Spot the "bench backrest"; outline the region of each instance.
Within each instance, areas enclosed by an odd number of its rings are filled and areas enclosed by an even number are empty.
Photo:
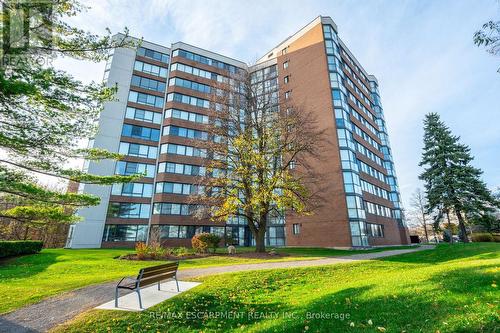
[[[178,267],[178,262],[171,263],[150,267],[141,269],[138,276],[139,281],[138,286],[140,287],[152,284],[166,279],[175,277]]]

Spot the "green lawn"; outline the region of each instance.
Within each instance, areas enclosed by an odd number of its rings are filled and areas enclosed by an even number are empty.
[[[499,311],[500,294],[498,290],[500,267],[500,243],[476,243],[472,244],[441,245],[435,250],[423,251],[374,261],[319,267],[227,274],[203,278],[203,284],[183,294],[141,313],[93,310],[78,317],[70,323],[57,329],[59,332],[297,332],[497,332],[500,326]],[[310,314],[324,318],[312,319]],[[219,318],[223,314],[232,318]]]
[[[36,302],[48,296],[92,284],[115,280],[128,275],[135,275],[140,268],[161,263],[152,261],[143,262],[122,260],[117,260],[113,258],[123,254],[134,252],[132,249],[81,249],[77,250],[65,249],[44,249],[40,254],[25,256],[14,259],[0,265],[0,314],[11,311],[22,306]],[[194,268],[274,261],[301,260],[307,255],[307,259],[315,259],[326,256],[355,254],[361,251],[356,251],[317,249],[284,249],[281,251],[290,251],[290,256],[270,259],[259,259],[215,256],[181,261],[180,269]],[[238,252],[252,251],[252,248],[238,248]]]

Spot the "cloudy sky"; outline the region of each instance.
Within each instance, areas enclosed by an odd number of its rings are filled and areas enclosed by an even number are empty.
[[[461,136],[463,142],[471,146],[476,165],[484,171],[484,179],[492,189],[500,186],[500,73],[496,72],[500,65],[500,60],[473,45],[472,34],[485,22],[492,19],[499,20],[500,4],[497,0],[403,1],[388,0],[382,1],[353,1],[327,0],[323,1],[261,0],[244,1],[180,0],[175,1],[159,0],[88,0],[83,2],[92,8],[74,19],[73,23],[90,31],[102,34],[107,26],[114,32],[122,31],[126,25],[133,35],[164,45],[182,41],[251,63],[281,41],[298,30],[319,15],[331,16],[338,26],[340,36],[367,71],[378,78],[403,200],[406,205],[413,191],[419,186],[418,175],[421,170],[418,166],[422,144],[422,120],[425,113],[438,112],[454,133]],[[83,81],[101,80],[105,65],[64,61],[58,63]]]

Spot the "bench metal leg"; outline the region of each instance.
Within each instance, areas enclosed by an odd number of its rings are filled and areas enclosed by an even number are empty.
[[[141,296],[140,293],[140,289],[137,289],[136,291],[138,296],[139,304],[140,309],[144,308],[142,306]]]
[[[158,283],[158,290],[160,290],[160,280]]]
[[[115,306],[117,309],[118,305],[119,290],[117,287],[115,290]]]
[[[174,277],[175,279],[178,293],[179,292],[180,292],[178,281],[176,276]]]

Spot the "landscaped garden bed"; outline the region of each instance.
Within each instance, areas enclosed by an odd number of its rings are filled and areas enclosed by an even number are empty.
[[[142,260],[147,261],[156,260],[162,260],[175,261],[193,259],[198,259],[210,257],[224,257],[239,258],[262,259],[273,259],[285,257],[289,257],[291,254],[280,252],[276,252],[273,248],[271,251],[263,253],[249,252],[244,252],[232,254],[226,253],[196,253],[191,250],[187,253],[182,255],[178,255],[169,251],[172,254],[167,254],[160,256],[154,257],[148,256],[144,257],[140,257],[137,253],[131,253],[123,255],[116,257],[117,259],[128,260]]]

